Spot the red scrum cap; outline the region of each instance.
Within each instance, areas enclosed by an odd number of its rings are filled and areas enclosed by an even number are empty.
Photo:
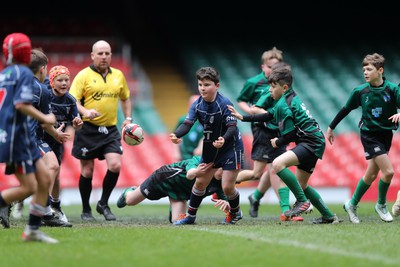
[[[51,87],[54,88],[54,79],[58,76],[62,74],[64,74],[70,76],[70,73],[68,68],[64,66],[60,65],[55,65],[57,66],[52,67],[49,72],[49,78]]]
[[[3,53],[5,56],[8,65],[12,63],[13,59],[14,59],[16,63],[20,63],[29,64],[31,57],[31,42],[30,38],[26,35],[22,33],[13,33],[8,35],[7,35],[3,42]]]

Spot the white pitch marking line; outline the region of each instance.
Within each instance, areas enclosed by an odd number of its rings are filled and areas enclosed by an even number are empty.
[[[205,228],[192,228],[192,230],[202,231],[207,232],[216,233],[224,235],[231,236],[239,237],[247,239],[251,239],[262,242],[272,244],[278,244],[318,251],[336,255],[346,256],[363,260],[368,260],[387,264],[396,265],[400,262],[400,258],[390,258],[386,257],[376,254],[366,253],[360,252],[348,251],[338,248],[325,248],[319,244],[313,244],[301,242],[298,242],[294,240],[277,239],[273,239],[259,235],[254,233],[233,231],[232,230],[228,231],[220,230]]]

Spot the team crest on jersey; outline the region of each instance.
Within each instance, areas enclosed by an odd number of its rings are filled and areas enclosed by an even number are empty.
[[[212,124],[214,121],[214,116],[211,116],[209,122]]]
[[[382,107],[379,107],[372,109],[372,114],[375,118],[380,117],[380,116],[382,113]]]
[[[0,143],[6,143],[7,137],[7,132],[1,129],[0,130]]]
[[[385,102],[389,102],[391,99],[390,95],[386,94],[384,94],[383,98]]]

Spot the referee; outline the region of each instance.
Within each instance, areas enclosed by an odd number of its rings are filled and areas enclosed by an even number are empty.
[[[71,155],[80,160],[81,168],[81,172],[79,180],[79,187],[82,203],[82,212],[81,217],[83,221],[94,221],[95,219],[91,213],[90,198],[92,190],[92,182],[95,159],[102,160],[106,160],[107,168],[102,185],[102,193],[96,207],[97,212],[103,215],[107,221],[116,220],[108,205],[108,201],[111,194],[117,183],[120,171],[122,150],[120,132],[117,126],[117,116],[119,101],[125,118],[122,126],[124,126],[132,121],[131,114],[132,109],[130,99],[130,92],[123,72],[110,66],[112,58],[111,45],[102,39],[93,44],[91,55],[92,64],[79,72],[73,81],[71,86],[70,93],[76,98],[78,109],[83,119],[84,123],[82,129],[75,133],[74,141]]]

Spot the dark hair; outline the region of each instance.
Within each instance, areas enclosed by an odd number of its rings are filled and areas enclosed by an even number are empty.
[[[274,68],[268,77],[268,80],[270,84],[274,84],[274,83],[282,85],[286,84],[290,87],[292,86],[293,80],[292,72],[290,68],[289,69],[287,65],[282,65],[284,66]]]
[[[48,59],[46,55],[43,52],[41,48],[35,48],[31,50],[31,58],[29,66],[29,67],[35,75],[36,74],[42,66],[46,66],[48,63]]]
[[[362,63],[362,65],[363,67],[369,64],[371,64],[377,69],[381,68],[380,67],[384,68],[385,58],[381,55],[377,53],[373,53],[375,54],[366,55],[363,60]]]
[[[196,71],[196,78],[199,80],[203,80],[205,79],[213,81],[216,84],[220,82],[220,76],[218,72],[215,68],[211,67],[203,67]]]

